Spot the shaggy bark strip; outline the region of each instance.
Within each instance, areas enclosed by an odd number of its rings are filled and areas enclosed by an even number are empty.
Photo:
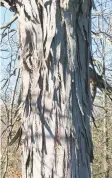
[[[93,150],[90,129],[91,106],[88,74],[89,70],[89,58],[91,41],[90,36],[90,28],[91,16],[90,18],[91,5],[89,0],[80,1],[70,0],[61,1],[55,0],[50,1],[46,0],[23,0],[25,1],[16,0],[16,6],[18,14],[20,29],[20,42],[21,44],[20,53],[22,84],[22,98],[20,106],[22,131],[23,135],[22,137],[24,142],[23,147],[22,163],[23,169],[22,178],[90,178],[90,163],[93,158]]]

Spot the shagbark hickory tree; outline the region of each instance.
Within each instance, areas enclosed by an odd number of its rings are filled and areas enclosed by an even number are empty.
[[[22,178],[91,178],[90,167],[90,163],[93,158],[93,149],[90,129],[91,105],[89,82],[89,64],[91,40],[91,0],[43,0],[17,0],[12,2],[18,15],[19,23],[20,51],[20,62],[22,83],[21,96],[21,102],[19,108],[19,112],[21,116],[22,138],[23,142],[22,149]]]

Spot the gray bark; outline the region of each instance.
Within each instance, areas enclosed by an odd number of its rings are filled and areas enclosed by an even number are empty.
[[[19,107],[19,111],[22,119],[21,123],[22,127],[23,152],[22,159],[22,178],[90,178],[90,163],[93,158],[93,149],[90,130],[91,104],[89,84],[89,59],[91,40],[90,34],[91,32],[91,1],[87,0],[82,1],[78,0],[71,0],[59,1],[54,0],[50,1],[46,0],[41,1],[31,0],[26,0],[22,1],[18,0],[16,3],[19,21],[20,37],[20,42],[21,46],[20,51],[20,59],[22,82],[22,92],[21,103]]]

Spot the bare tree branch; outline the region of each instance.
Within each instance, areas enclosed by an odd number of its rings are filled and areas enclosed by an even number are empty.
[[[12,20],[7,23],[8,24],[2,25],[1,24],[0,29],[8,28],[18,17],[17,14],[15,14]]]

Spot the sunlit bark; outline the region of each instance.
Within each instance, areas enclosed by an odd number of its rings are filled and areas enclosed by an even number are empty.
[[[20,42],[21,47],[20,50],[21,74],[22,78],[22,92],[21,103],[19,109],[21,114],[22,122],[23,155],[22,156],[22,178],[90,178],[90,163],[93,158],[93,150],[90,129],[91,103],[89,85],[89,59],[91,40],[90,34],[91,28],[91,19],[90,15],[91,7],[91,1],[87,0],[81,1],[77,0],[59,1],[54,0],[50,1],[44,0],[45,1],[27,0],[22,1],[18,0],[16,4],[19,20]]]

